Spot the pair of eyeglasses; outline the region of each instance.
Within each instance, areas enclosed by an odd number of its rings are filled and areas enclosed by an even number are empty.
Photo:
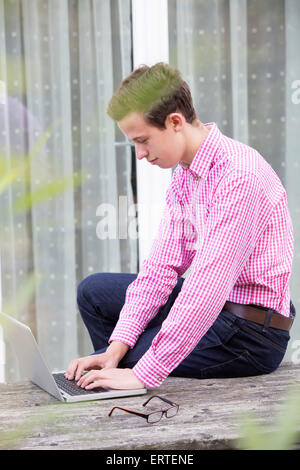
[[[115,409],[119,409],[126,412],[134,415],[139,416],[147,420],[148,423],[156,423],[160,421],[163,415],[168,418],[172,418],[177,414],[179,409],[179,405],[165,398],[158,395],[153,395],[142,405],[145,406],[154,398],[158,398],[171,406],[155,411],[147,413],[142,413],[129,409],[117,406],[113,407],[108,415],[110,418]]]

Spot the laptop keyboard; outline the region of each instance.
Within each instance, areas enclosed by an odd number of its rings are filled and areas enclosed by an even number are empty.
[[[108,389],[100,387],[95,388],[91,390],[87,390],[78,386],[75,380],[68,380],[64,375],[64,373],[54,373],[53,376],[59,388],[70,395],[74,396],[75,395],[82,395],[95,393],[104,392],[108,390]]]

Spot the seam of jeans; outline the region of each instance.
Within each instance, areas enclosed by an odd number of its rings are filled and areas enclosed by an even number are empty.
[[[245,350],[243,354],[244,357],[248,362],[250,364],[255,368],[262,374],[266,374],[270,373],[278,367],[278,365],[270,367],[271,366],[267,366],[257,361],[253,356],[248,350]]]
[[[280,352],[285,353],[286,351],[286,350],[270,340],[271,339],[267,338],[261,334],[250,328],[244,325],[241,325],[240,328],[252,334],[263,341],[269,344],[279,351]]]
[[[244,351],[241,353],[236,355],[236,357],[234,357],[231,359],[218,364],[211,365],[201,369],[201,374],[202,378],[206,378],[206,373],[212,371],[220,367],[225,367],[223,366],[228,365],[242,358],[243,357],[248,360],[249,356],[249,355],[248,351]],[[250,364],[253,366],[254,366],[252,363]]]

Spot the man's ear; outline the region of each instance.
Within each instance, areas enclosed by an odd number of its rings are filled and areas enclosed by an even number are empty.
[[[167,116],[165,124],[166,124],[166,127],[170,127],[174,129],[174,131],[178,131],[182,130],[184,123],[185,119],[183,115],[180,113],[178,113],[174,112],[176,113],[171,113]]]

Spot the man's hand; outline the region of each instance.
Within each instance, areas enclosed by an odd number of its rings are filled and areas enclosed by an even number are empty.
[[[65,373],[65,377],[72,381],[75,377],[75,381],[79,380],[82,375],[83,371],[87,370],[96,369],[114,368],[118,366],[118,361],[112,356],[106,352],[101,354],[88,356],[72,360],[69,365]]]
[[[88,390],[98,387],[107,387],[113,389],[140,389],[145,388],[144,384],[140,382],[130,369],[110,368],[111,369],[96,370],[92,370],[84,375],[78,380],[77,385]]]
[[[65,377],[72,381],[75,377],[75,381],[79,380],[82,375],[83,371],[87,370],[88,371],[94,369],[116,368],[121,360],[129,349],[128,345],[119,341],[113,341],[104,353],[92,355],[72,360],[69,365],[65,373]]]

